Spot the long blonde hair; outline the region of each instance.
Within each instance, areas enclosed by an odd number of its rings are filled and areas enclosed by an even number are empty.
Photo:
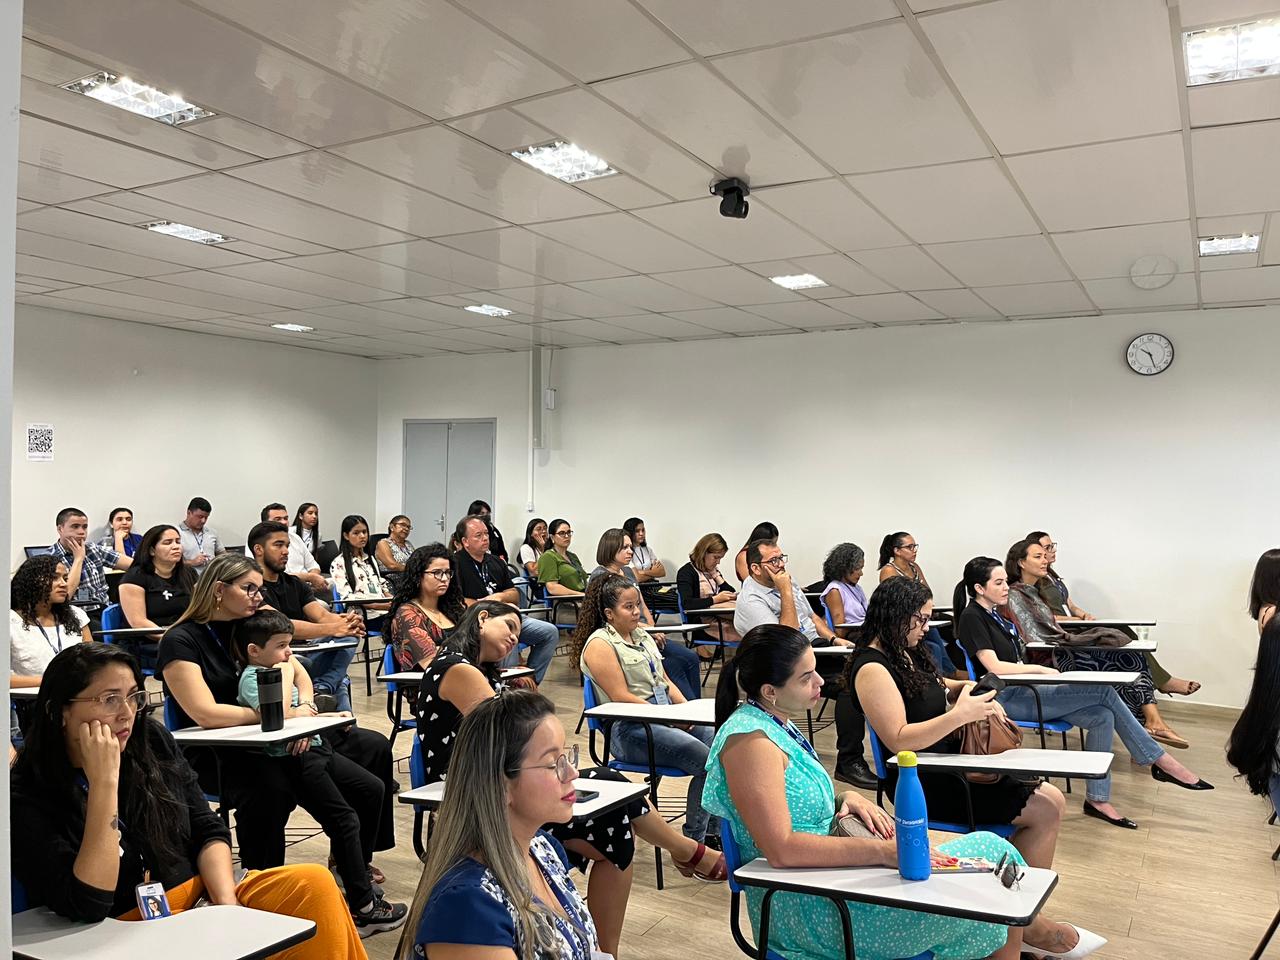
[[[516,907],[516,952],[520,960],[548,960],[559,955],[554,920],[546,908],[534,901],[525,863],[526,852],[518,846],[510,830],[499,827],[508,822],[507,794],[512,781],[518,776],[526,747],[537,725],[556,710],[550,700],[535,691],[508,690],[474,707],[459,726],[449,766],[446,790],[432,834],[423,871],[395,956],[400,960],[415,960],[414,935],[429,897],[444,875],[461,861],[470,857],[485,865]]]
[[[213,559],[206,567],[194,586],[188,607],[172,626],[188,621],[208,624],[220,604],[214,586],[219,583],[230,584],[251,572],[261,573],[262,569],[256,560],[238,553],[224,552]]]

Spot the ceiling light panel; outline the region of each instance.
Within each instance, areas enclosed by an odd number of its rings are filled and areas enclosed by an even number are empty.
[[[465,310],[471,312],[491,317],[504,317],[512,315],[513,311],[489,304],[482,304],[478,305],[469,305],[464,307]]]
[[[828,284],[816,275],[806,273],[802,274],[775,276],[768,278],[775,284],[789,290],[803,290],[824,287]]]
[[[1204,237],[1198,238],[1199,256],[1206,257],[1234,254],[1253,253],[1259,249],[1260,235],[1256,233],[1236,235]]]
[[[273,329],[277,329],[283,331],[300,333],[313,332],[315,328],[306,325],[294,323],[276,323],[271,325]]]
[[[223,235],[180,223],[165,221],[156,221],[139,225],[151,231],[202,244],[218,244],[227,242],[232,239]]]
[[[1188,86],[1216,83],[1280,74],[1280,17],[1269,17],[1241,23],[1185,32],[1183,38]]]
[[[548,143],[526,147],[512,152],[511,156],[555,178],[567,183],[573,183],[618,174],[605,160],[574,144],[559,140]]]
[[[174,126],[216,115],[183,99],[179,94],[163,92],[157,89],[105,71],[101,71],[63,85],[63,89],[90,97],[112,106]]]

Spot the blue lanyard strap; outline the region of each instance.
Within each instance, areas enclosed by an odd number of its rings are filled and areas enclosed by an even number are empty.
[[[1022,655],[1022,644],[1018,629],[1016,624],[1002,615],[993,607],[988,611],[991,616],[1005,633],[1009,635],[1014,644],[1015,649],[1018,653],[1020,660]]]
[[[791,722],[785,723],[770,712],[754,699],[748,698],[746,703],[760,711],[781,728],[812,757],[817,761],[818,757],[815,749]]]
[[[63,648],[60,626],[55,623],[55,636],[57,639],[57,644],[50,640],[46,631],[43,625],[37,623],[35,624],[40,631],[50,648],[56,654],[61,652]]]

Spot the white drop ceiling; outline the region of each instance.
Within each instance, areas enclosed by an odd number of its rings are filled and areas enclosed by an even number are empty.
[[[26,0],[18,209],[17,302],[198,332],[377,358],[643,341],[721,338],[900,324],[985,321],[1280,302],[1280,76],[1185,88],[1180,31],[1275,12],[1280,0],[482,0]],[[102,68],[181,95],[218,115],[174,129],[58,88]],[[574,142],[607,160],[618,175],[567,186],[512,159],[509,150],[558,138]],[[1201,260],[1194,251],[1197,234],[1262,231],[1259,252]],[[720,219],[709,184],[730,175],[752,184],[748,220]],[[150,220],[173,220],[235,238],[205,247],[138,228]],[[1130,266],[1155,256],[1174,277],[1156,290],[1132,283]],[[765,278],[814,272],[830,286],[792,293]],[[462,309],[483,302],[513,311],[491,318]],[[281,333],[273,323],[311,325],[312,334]]]

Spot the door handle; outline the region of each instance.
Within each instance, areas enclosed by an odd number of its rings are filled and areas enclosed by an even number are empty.
[[[438,521],[439,528],[443,532],[445,528],[445,516],[446,515],[442,514]]]

